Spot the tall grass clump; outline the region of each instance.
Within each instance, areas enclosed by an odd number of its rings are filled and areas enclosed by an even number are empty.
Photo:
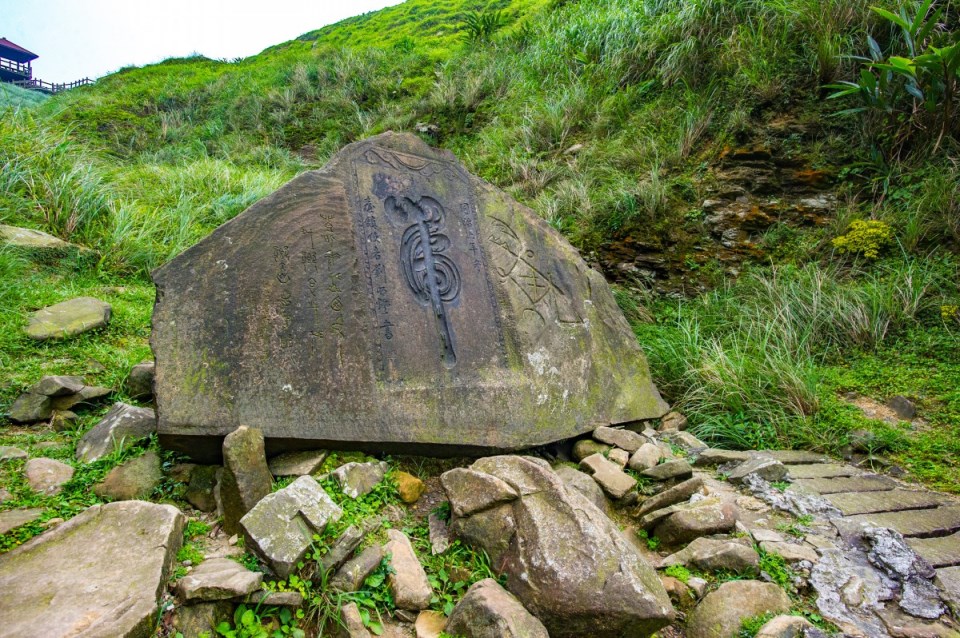
[[[776,267],[747,273],[737,281],[666,313],[656,327],[636,326],[662,390],[692,419],[697,434],[715,444],[739,448],[805,445],[823,448],[837,445],[844,433],[826,431],[817,418],[827,397],[822,386],[822,367],[851,353],[871,350],[939,309],[939,293],[956,274],[956,265],[947,257],[916,258],[904,256],[870,268],[809,265]]]

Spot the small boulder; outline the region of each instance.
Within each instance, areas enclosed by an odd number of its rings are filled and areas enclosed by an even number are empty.
[[[805,635],[808,629],[812,631],[816,627],[802,616],[780,615],[773,618],[762,626],[754,638],[806,638]]]
[[[16,528],[36,520],[43,514],[45,508],[31,508],[29,509],[13,509],[0,512],[0,535],[4,534]]]
[[[661,539],[666,545],[675,545],[689,542],[698,537],[731,531],[735,526],[738,514],[734,505],[716,498],[708,498],[691,503],[681,504],[655,512],[647,516],[654,516],[662,512],[672,510],[664,519],[657,522],[653,529],[653,535]]]
[[[599,454],[604,455],[608,453],[611,448],[611,446],[589,439],[581,439],[575,443],[572,449],[573,458],[578,462],[594,454]]]
[[[111,307],[108,303],[89,297],[79,297],[44,308],[35,312],[30,316],[26,330],[27,335],[34,339],[41,340],[53,338],[65,338],[86,332],[107,325],[111,317]]]
[[[593,431],[593,438],[597,441],[625,450],[629,453],[633,453],[644,444],[648,442],[644,436],[630,430],[602,426]]]
[[[74,468],[57,460],[41,457],[28,460],[24,467],[24,473],[29,485],[32,489],[45,495],[54,495],[60,492],[63,485],[73,477]]]
[[[45,395],[33,393],[28,391],[23,393],[18,397],[10,408],[8,415],[11,421],[24,424],[40,422],[45,420],[51,417],[53,410],[53,403],[51,398]]]
[[[329,581],[329,586],[332,590],[346,592],[356,591],[360,589],[367,577],[379,567],[384,557],[383,547],[379,545],[372,545],[364,550],[357,556],[346,562]]]
[[[175,608],[175,616],[173,620],[173,628],[181,635],[188,637],[200,636],[205,634],[212,637],[217,635],[216,628],[221,622],[233,620],[233,604],[227,601],[216,601],[218,602],[200,603],[179,606]]]
[[[701,537],[695,539],[682,550],[671,555],[664,559],[661,566],[666,567],[677,565],[693,566],[705,571],[712,571],[725,570],[738,573],[757,573],[759,566],[759,555],[749,543],[733,539],[712,539]]]
[[[431,512],[428,516],[428,523],[429,539],[431,546],[431,551],[432,555],[437,555],[443,553],[449,548],[452,541],[450,528],[445,520],[441,519],[435,512]]]
[[[275,477],[311,475],[319,469],[330,453],[325,450],[308,450],[306,451],[295,451],[283,453],[270,459],[268,463],[269,470]]]
[[[320,571],[325,574],[333,574],[347,561],[366,536],[366,530],[354,525],[350,525],[334,542],[326,553],[322,557],[318,566]]]
[[[547,631],[541,622],[527,611],[517,599],[490,577],[473,584],[449,616],[445,630],[446,634],[468,638],[549,638]]]
[[[635,516],[642,517],[652,512],[689,500],[692,495],[700,491],[703,486],[703,480],[699,477],[694,477],[671,487],[658,494],[648,498],[642,502],[635,512]]]
[[[444,473],[441,477],[441,483],[449,499],[453,515],[457,517],[465,517],[482,510],[486,510],[497,504],[510,502],[518,498],[517,492],[509,484],[494,476],[467,468],[456,468]]]
[[[605,492],[615,499],[621,499],[634,489],[637,481],[627,474],[615,463],[598,454],[582,459],[580,466],[589,473]]]
[[[208,512],[217,511],[217,502],[215,496],[219,466],[199,465],[193,468],[189,476],[188,486],[185,495],[186,500],[197,510]]]
[[[447,623],[447,617],[442,613],[429,610],[425,610],[420,612],[416,619],[414,628],[416,633],[416,638],[439,638],[444,631]]]
[[[417,557],[407,536],[398,530],[388,529],[387,533],[389,540],[383,547],[384,554],[389,556],[389,562],[393,572],[388,575],[388,582],[397,608],[413,611],[425,610],[429,605],[433,592],[424,570]]]
[[[86,463],[91,463],[104,457],[118,449],[126,449],[145,439],[156,430],[156,413],[151,409],[135,407],[118,401],[110,410],[93,428],[83,435],[76,447],[76,458]]]
[[[685,430],[687,426],[687,418],[682,414],[678,412],[670,412],[662,418],[658,429],[662,432],[667,431],[674,431]]]
[[[802,543],[778,542],[764,541],[760,543],[761,548],[766,552],[780,555],[789,563],[793,563],[807,561],[814,564],[819,561],[819,555],[813,547]]]
[[[640,472],[655,467],[663,457],[663,453],[659,447],[651,443],[645,443],[633,453],[628,462],[628,467],[633,470]]]
[[[186,602],[227,600],[246,596],[258,590],[264,577],[262,573],[252,571],[235,561],[228,558],[213,558],[204,561],[177,582],[177,592],[180,599]]]
[[[898,418],[909,421],[916,416],[916,406],[911,400],[901,395],[897,395],[892,397],[887,401],[886,406],[892,410]]]
[[[388,467],[385,462],[370,462],[366,463],[350,462],[339,467],[333,471],[332,475],[340,486],[345,495],[355,499],[367,494],[373,490],[384,478]]]
[[[25,451],[19,448],[11,446],[0,446],[0,462],[4,462],[19,459],[24,459],[28,457],[28,453]]]
[[[58,397],[73,394],[80,392],[85,385],[82,379],[76,376],[68,376],[56,375],[54,376],[46,376],[29,388],[28,392],[43,395],[50,397]]]
[[[134,399],[144,400],[148,400],[153,397],[153,388],[155,373],[155,362],[151,360],[140,362],[132,367],[123,387],[127,395]]]
[[[74,412],[67,410],[54,410],[50,422],[51,428],[57,432],[61,432],[75,429],[78,416]]]
[[[718,589],[706,595],[694,610],[689,614],[686,630],[688,638],[736,638],[744,619],[768,613],[783,613],[789,610],[791,603],[786,593],[775,584],[749,580],[724,582]]]
[[[784,480],[787,476],[788,472],[786,467],[780,462],[772,458],[761,456],[757,456],[741,463],[734,468],[728,475],[728,479],[731,483],[738,484],[742,483],[746,475],[755,474],[769,483]]]
[[[69,243],[49,234],[39,230],[0,224],[0,239],[7,245],[19,248],[61,251],[67,249],[81,249],[77,245]]]
[[[114,392],[110,388],[95,386],[85,386],[78,393],[52,398],[52,406],[54,410],[61,411],[70,410],[76,406],[86,404],[92,404]]]
[[[269,471],[265,457],[264,438],[262,433],[259,429],[241,426],[225,437],[222,445],[224,466],[219,485],[220,500],[223,511],[223,527],[225,532],[232,535],[241,531],[240,520],[262,499],[271,493],[273,478]]]
[[[625,468],[631,455],[626,451],[619,448],[614,448],[609,452],[608,457],[609,460],[617,465],[621,468]]]
[[[648,469],[641,472],[643,476],[651,478],[655,480],[662,481],[673,479],[689,479],[692,475],[693,469],[686,460],[679,459],[665,462]]]
[[[258,501],[239,521],[251,548],[267,562],[278,576],[285,578],[289,576],[310,547],[313,535],[322,533],[328,522],[338,520],[342,514],[342,509],[333,502],[322,487],[311,476],[302,476],[283,489],[268,494]]]
[[[555,469],[556,474],[561,478],[566,486],[577,491],[589,500],[603,512],[609,515],[609,503],[602,489],[598,484],[591,476],[568,465],[561,465]]]
[[[163,478],[160,459],[156,452],[149,451],[139,457],[128,461],[112,469],[106,476],[103,481],[94,486],[94,493],[101,498],[118,501],[127,500],[147,500]]]
[[[359,609],[355,602],[350,602],[341,606],[340,613],[340,617],[342,624],[340,635],[344,638],[371,638],[371,635],[363,623]]]
[[[690,454],[695,454],[707,449],[709,446],[689,432],[683,431],[670,431],[662,433],[662,437],[668,442],[681,448]]]
[[[421,496],[426,488],[424,482],[415,476],[406,472],[398,471],[396,477],[400,497],[403,502],[409,504],[415,503]]]

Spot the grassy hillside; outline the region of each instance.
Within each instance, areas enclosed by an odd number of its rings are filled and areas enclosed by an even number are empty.
[[[95,259],[42,263],[18,254],[0,251],[0,411],[43,372],[88,374],[91,381],[116,382],[146,350],[151,285],[146,274],[302,170],[320,166],[343,144],[390,129],[411,131],[456,153],[472,170],[532,207],[620,285],[617,296],[633,320],[662,387],[703,436],[722,445],[808,446],[839,453],[858,429],[877,432],[869,451],[882,452],[931,484],[960,491],[960,371],[956,366],[960,298],[957,251],[960,234],[960,92],[951,63],[935,57],[958,42],[957,7],[948,3],[783,0],[760,2],[744,0],[441,0],[414,0],[300,36],[244,60],[175,59],[147,67],[125,69],[96,83],[38,102],[0,95],[7,110],[0,123],[0,222],[38,228],[97,250]],[[786,183],[762,195],[774,222],[754,233],[748,248],[730,248],[711,226],[709,205],[754,158],[821,182],[832,203],[812,224],[776,212],[779,200],[809,196]],[[101,295],[127,309],[129,319],[83,341],[37,346],[18,331],[30,309],[78,293]],[[865,419],[841,398],[854,391],[878,400],[904,393],[917,401],[926,426],[888,425]],[[677,286],[616,265],[647,252]],[[905,14],[907,29],[870,6]]]

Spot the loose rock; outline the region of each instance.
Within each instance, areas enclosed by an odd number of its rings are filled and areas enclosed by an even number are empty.
[[[270,472],[276,477],[310,475],[318,470],[326,459],[329,453],[324,450],[313,450],[309,451],[297,451],[284,453],[270,459],[268,463]]]
[[[34,339],[41,340],[53,338],[64,338],[72,336],[107,325],[111,317],[111,305],[90,297],[79,297],[50,306],[37,311],[30,316],[26,330],[27,335]]]
[[[350,462],[339,467],[332,472],[332,476],[336,479],[344,493],[354,499],[367,494],[372,491],[374,487],[382,481],[388,468],[387,464],[383,462],[374,462],[366,463]]]
[[[735,540],[710,539],[701,537],[695,539],[684,549],[665,558],[661,567],[667,567],[673,565],[690,565],[706,571],[726,570],[739,573],[757,573],[759,565],[759,556],[750,544]]]
[[[77,393],[81,391],[85,385],[82,379],[76,376],[46,376],[29,388],[28,392],[43,395],[50,397],[58,397]]]
[[[431,554],[436,555],[441,554],[447,550],[451,543],[451,532],[449,527],[446,522],[439,517],[436,513],[431,512],[428,517],[429,538],[431,546]]]
[[[226,600],[243,597],[259,590],[264,574],[250,570],[229,558],[213,558],[204,561],[184,577],[177,582],[177,593],[185,602]]]
[[[517,492],[507,483],[492,475],[466,468],[456,468],[444,473],[441,477],[441,483],[449,499],[453,515],[457,517],[466,517],[476,512],[488,509],[499,503],[505,503],[515,500],[518,496]]]
[[[263,435],[258,429],[241,426],[224,438],[223,449],[224,468],[219,483],[219,491],[223,513],[223,529],[228,534],[241,532],[240,520],[262,499],[271,493],[273,478],[269,471],[265,456]],[[288,518],[294,516],[296,512],[287,512]]]
[[[217,503],[215,496],[219,466],[198,465],[194,467],[190,474],[188,487],[184,496],[190,504],[200,511],[209,512],[217,511]]]
[[[156,417],[153,410],[135,407],[118,401],[110,410],[92,429],[83,435],[76,447],[76,458],[86,463],[91,463],[100,459],[118,449],[126,449],[140,442],[156,431]]]
[[[445,628],[448,620],[444,614],[434,611],[426,610],[421,612],[416,619],[415,626],[416,638],[438,638]]]
[[[73,477],[74,468],[57,460],[41,457],[28,460],[24,467],[24,472],[31,489],[46,495],[53,495],[60,492],[63,485]]]
[[[781,463],[775,459],[758,456],[743,462],[736,466],[728,475],[728,480],[735,484],[741,484],[745,477],[750,474],[756,474],[761,478],[769,482],[773,482],[780,481],[786,478],[788,474],[787,468]]]
[[[554,469],[556,473],[561,479],[566,486],[576,490],[589,500],[603,512],[609,515],[609,503],[602,489],[598,484],[591,476],[568,465],[562,465]]]
[[[593,431],[593,438],[598,441],[627,451],[629,453],[633,453],[647,441],[645,437],[632,431],[618,428],[604,427],[600,427]]]
[[[594,454],[606,455],[610,451],[611,446],[589,439],[581,439],[574,444],[572,451],[573,458],[578,462]]]
[[[642,517],[649,513],[686,501],[695,493],[701,490],[703,486],[703,480],[699,477],[694,477],[671,487],[658,494],[647,499],[642,502],[635,512],[635,516]]]
[[[398,489],[401,499],[404,503],[411,504],[415,503],[420,497],[426,489],[426,485],[418,478],[406,472],[400,471],[395,473],[398,485]]]
[[[8,415],[11,421],[25,424],[34,423],[48,419],[52,414],[53,409],[52,407],[53,403],[50,397],[43,395],[30,392],[23,392],[16,400],[10,408]]]
[[[781,556],[789,563],[794,563],[804,561],[816,564],[819,560],[819,556],[814,548],[804,544],[783,542],[776,542],[764,541],[760,543],[762,549],[767,552],[777,554]]]
[[[629,458],[628,465],[632,470],[640,472],[655,467],[663,457],[663,452],[658,446],[650,443],[645,443]]]
[[[112,469],[106,476],[102,482],[94,486],[94,493],[101,498],[115,500],[146,500],[151,494],[163,478],[160,459],[156,452],[149,451],[139,457],[128,461]]]
[[[329,582],[331,589],[338,591],[348,592],[357,591],[363,584],[366,578],[375,571],[380,564],[384,556],[383,548],[379,545],[374,545],[367,548],[357,556],[347,562],[335,575]]]
[[[689,615],[686,629],[688,638],[735,638],[744,619],[767,613],[783,613],[790,609],[790,600],[784,591],[774,584],[750,580],[725,582],[716,590],[706,595],[700,603]]]
[[[127,378],[124,383],[124,390],[131,398],[145,400],[152,398],[153,394],[153,387],[155,372],[155,363],[152,359],[135,365],[131,370]]]
[[[383,547],[384,554],[389,556],[389,562],[393,571],[387,578],[396,604],[398,608],[414,611],[425,609],[429,606],[433,592],[425,572],[418,559],[408,538],[399,530],[389,529],[387,533],[389,540]]]
[[[84,404],[91,404],[96,402],[100,399],[107,396],[113,392],[110,388],[95,386],[86,386],[75,394],[58,397],[52,399],[52,406],[54,410],[61,411],[69,410],[77,406]]]
[[[0,535],[4,534],[16,528],[36,520],[43,514],[45,508],[32,508],[30,509],[14,509],[0,512]]]
[[[627,474],[616,464],[600,455],[596,454],[581,461],[580,466],[587,471],[602,489],[614,499],[621,499],[636,487],[636,480]]]
[[[343,629],[345,633],[345,638],[371,638],[371,635],[364,625],[358,608],[355,602],[351,602],[341,606],[341,619],[343,623]]]
[[[28,457],[28,453],[18,448],[11,446],[0,446],[0,462],[4,462],[17,459],[24,459]]]
[[[685,430],[687,425],[687,418],[682,414],[678,412],[670,412],[661,419],[660,427],[658,429],[661,431],[672,431]]]
[[[815,628],[813,624],[801,616],[780,615],[775,617],[763,625],[754,638],[805,638],[806,630]]]
[[[734,528],[737,518],[737,512],[735,506],[729,503],[722,502],[718,499],[710,498],[682,506],[656,525],[653,529],[653,534],[659,538],[664,544],[670,545],[688,542],[700,536],[728,532]]]
[[[642,475],[659,481],[663,481],[671,479],[686,479],[691,477],[693,470],[687,461],[683,460],[674,460],[665,462],[643,471]]]
[[[549,638],[547,631],[541,622],[527,611],[520,602],[493,579],[487,578],[472,585],[463,598],[456,606],[448,619],[445,633],[466,638]]]

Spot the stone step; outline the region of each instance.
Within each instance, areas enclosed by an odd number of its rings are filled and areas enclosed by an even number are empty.
[[[875,492],[848,492],[824,495],[825,499],[841,511],[844,516],[915,509],[932,508],[949,501],[945,496],[930,492],[902,490],[898,489],[893,491]]]
[[[947,601],[956,609],[960,609],[960,567],[950,567],[946,568],[937,569],[935,582],[940,588]]]
[[[865,476],[861,477],[848,477],[801,479],[795,481],[793,485],[797,489],[810,493],[821,494],[832,494],[846,492],[870,492],[894,490],[897,486],[896,482],[889,478],[881,476]]]
[[[794,464],[798,465],[828,463],[831,459],[823,454],[800,450],[763,450],[762,454],[773,458],[785,464]]]
[[[907,540],[911,548],[935,567],[947,567],[960,565],[960,532],[948,536],[933,538],[911,538]]]
[[[790,476],[794,479],[812,479],[857,476],[865,473],[861,470],[849,465],[833,463],[823,463],[821,464],[788,465],[788,469]]]
[[[851,516],[836,522],[852,528],[858,528],[860,523],[869,523],[876,526],[892,528],[905,536],[941,536],[955,531],[960,530],[960,506],[951,506],[932,509],[897,512],[875,513]]]

